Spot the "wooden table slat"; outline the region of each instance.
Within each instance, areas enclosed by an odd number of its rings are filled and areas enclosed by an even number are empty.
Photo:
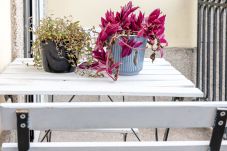
[[[30,65],[34,64],[32,59],[26,59],[18,58],[8,66],[4,72],[0,74],[0,94],[46,94],[71,95],[75,94],[80,95],[120,95],[143,96],[163,96],[196,97],[202,97],[203,93],[199,89],[195,88],[194,84],[173,67],[169,62],[164,59],[157,58],[153,64],[149,59],[145,59],[144,67],[140,74],[135,76],[120,76],[118,81],[114,82],[109,78],[106,77],[102,78],[94,78],[82,77],[73,72],[74,73],[69,73],[59,74],[44,72],[43,70],[39,70],[35,67]],[[30,64],[27,66],[26,64]]]

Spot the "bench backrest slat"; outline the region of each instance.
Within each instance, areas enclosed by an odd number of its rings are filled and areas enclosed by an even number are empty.
[[[177,142],[173,141],[169,142],[107,142],[103,143],[105,142],[94,143],[96,142],[88,143],[83,142],[77,143],[66,143],[68,142],[62,143],[32,143],[30,147],[32,148],[28,151],[207,151],[208,149],[209,142],[208,141],[204,141],[186,142],[188,141],[181,142],[177,141]],[[15,144],[4,144],[3,147],[3,151],[17,151],[17,144],[13,143]],[[226,151],[227,149],[227,141],[223,141],[220,151]]]
[[[45,103],[35,104],[31,103],[3,104],[0,105],[0,113],[1,127],[5,130],[9,130],[16,129],[16,111],[20,124],[21,114],[28,114],[29,128],[36,130],[47,130],[45,129],[60,130],[87,129],[104,128],[129,128],[133,127],[140,128],[193,128],[212,127],[216,123],[213,133],[216,135],[218,130],[219,134],[217,138],[212,136],[212,140],[218,138],[218,142],[210,141],[215,145],[211,145],[212,151],[219,150],[222,138],[223,133],[220,128],[224,131],[224,127],[219,127],[223,121],[218,121],[220,116],[224,120],[226,117],[226,112],[227,102],[150,102],[145,103],[123,102],[115,103],[100,102],[98,103]],[[160,151],[207,151],[209,147],[209,142],[202,141],[186,142],[181,142],[135,142],[119,143],[115,142],[83,143],[31,143],[29,151],[111,151],[153,151],[151,150]],[[18,151],[17,144],[9,143],[3,145],[3,151]],[[25,132],[22,133],[23,129],[19,125],[19,130],[18,130],[20,138],[26,134],[28,137],[29,129]],[[222,141],[221,151],[227,151],[227,141]],[[23,148],[23,141],[20,141],[19,146]],[[29,140],[25,145],[29,145]],[[214,121],[217,116],[218,120]],[[215,148],[217,145],[218,149]]]
[[[57,130],[64,130],[98,128],[129,128],[133,127],[142,128],[167,128],[165,127],[174,128],[193,128],[212,127],[214,123],[217,107],[227,107],[227,102],[219,103],[210,103],[212,102],[205,103],[185,102],[169,103],[165,102],[159,103],[134,103],[130,102],[131,103],[62,103],[50,104],[52,103],[40,104],[3,104],[1,107],[1,117],[4,122],[2,124],[2,128],[6,130],[16,129],[16,118],[15,113],[16,109],[29,109],[29,120],[31,129],[40,130],[50,129]]]

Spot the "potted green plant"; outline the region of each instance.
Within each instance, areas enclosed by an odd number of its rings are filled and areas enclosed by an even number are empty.
[[[118,80],[118,75],[136,75],[143,69],[144,54],[146,47],[147,43],[151,46],[152,52],[150,59],[154,60],[157,51],[161,53],[161,56],[163,56],[163,48],[168,45],[164,35],[165,27],[165,18],[166,16],[161,13],[160,9],[157,9],[152,12],[145,18],[145,14],[140,11],[136,13],[139,7],[133,7],[131,0],[127,5],[123,6],[120,11],[114,12],[110,10],[106,12],[105,17],[101,17],[101,31],[99,32],[95,48],[93,51],[93,57],[96,62],[91,67],[99,72],[105,73],[109,76],[114,80]]]
[[[43,66],[44,70],[48,72],[61,73],[68,72],[72,72],[77,65],[79,60],[83,54],[86,49],[84,48],[90,45],[90,35],[84,31],[84,29],[80,26],[78,21],[73,21],[71,17],[57,18],[47,17],[41,21],[39,26],[35,28],[34,33],[36,37],[35,41],[33,43],[33,53],[34,61],[36,66]]]

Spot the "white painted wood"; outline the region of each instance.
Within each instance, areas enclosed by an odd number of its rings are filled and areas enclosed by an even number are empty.
[[[145,58],[144,61],[145,64],[149,63],[149,64],[151,63],[154,65],[170,65],[170,63],[163,58],[156,58],[154,62],[152,63],[152,62],[150,58]],[[34,58],[25,58],[27,59],[23,58],[16,58],[13,62],[14,65],[19,65],[23,64],[27,65],[28,63],[28,65],[32,65],[34,64],[33,59]]]
[[[8,79],[12,79],[31,80],[35,79],[33,80],[72,80],[77,81],[86,80],[86,82],[88,78],[77,76],[79,75],[73,74],[53,74],[46,76],[48,75],[38,75],[20,74],[2,74],[1,73],[0,78]],[[119,81],[115,82],[115,83],[123,81],[134,81],[132,80],[141,81],[167,81],[185,80],[186,78],[182,75],[137,75],[133,76],[121,76],[119,77]],[[102,78],[98,78],[96,79],[92,79],[98,81],[103,80]],[[111,81],[110,78],[109,81]]]
[[[19,71],[23,69],[25,69],[29,71],[30,70],[34,70],[32,71],[38,70],[36,71],[44,72],[43,69],[39,69],[35,67],[30,65],[31,66],[24,65],[26,64],[19,65],[15,65],[11,63],[9,67],[8,67],[10,72],[12,72],[16,70],[20,70]],[[145,64],[143,68],[143,70],[149,70],[147,69],[152,70],[176,70],[175,68],[169,65],[167,66],[166,64],[165,66],[159,65],[155,65],[151,64],[147,65]]]
[[[33,65],[34,63],[33,62],[33,58],[16,58],[11,64],[15,65],[19,65],[24,64]]]
[[[174,128],[200,128],[211,127],[213,126],[217,107],[227,108],[227,102],[156,102],[142,102],[138,103],[132,102],[110,102],[82,103],[78,102],[76,103],[56,103],[24,104],[1,104],[2,119],[3,123],[1,127],[5,130],[16,129],[16,117],[15,115],[16,109],[28,109],[30,118],[30,129],[39,130],[51,129],[55,130],[84,129],[129,128],[133,127],[140,128],[167,128],[165,127]]]
[[[79,76],[74,73],[57,74],[45,72],[43,70],[39,70],[32,66],[32,59],[23,59],[19,58],[9,65],[9,66],[0,76],[0,94],[13,94],[17,95],[30,94],[41,94],[48,95],[52,94],[67,95],[72,95],[76,94],[81,95],[114,95],[147,96],[153,96],[198,97],[203,97],[203,93],[198,89],[195,88],[194,84],[173,67],[164,59],[157,58],[154,63],[151,63],[150,59],[145,59],[144,68],[139,75],[135,76],[120,76],[118,81],[115,82],[110,79],[106,77],[102,78],[88,78]],[[30,66],[25,65],[28,63]]]
[[[23,73],[37,75],[37,74],[46,75],[53,75],[53,74],[46,72],[45,72],[42,70],[37,69],[31,66],[29,67],[19,67],[21,66],[15,67],[9,66],[6,71],[5,70],[3,74],[25,74]],[[155,75],[163,75],[168,74],[173,75],[171,74],[176,75],[181,75],[181,73],[175,69],[171,67],[168,67],[168,70],[167,67],[160,67],[162,68],[154,67],[156,68],[149,67],[152,69],[146,69],[145,71],[145,69],[140,72],[140,74]],[[146,68],[148,68],[147,66]]]
[[[157,58],[153,63],[152,60],[149,58],[145,58],[144,62],[144,66],[150,65],[157,66],[170,66],[171,64],[169,62],[162,58]]]
[[[120,85],[120,87],[117,85],[106,84],[101,86],[102,85],[95,85],[91,84],[76,86],[78,85],[73,85],[73,83],[69,84],[70,83],[64,83],[66,84],[43,85],[39,85],[39,84],[31,86],[30,84],[22,85],[12,85],[14,86],[6,85],[1,85],[0,88],[0,94],[8,94],[21,95],[25,94],[30,95],[36,94],[47,95],[71,95],[75,94],[82,95],[114,95],[135,96],[163,96],[188,97],[203,97],[203,93],[199,89],[195,88],[179,87],[154,87],[146,86],[140,87],[133,84],[125,85]]]
[[[116,129],[118,128],[114,129],[112,127],[112,129],[110,128],[108,129],[78,129],[73,131],[82,132],[96,132],[111,133],[122,133],[122,134],[126,133],[130,134],[134,132],[131,130],[131,128],[120,128]],[[139,129],[137,128],[133,128],[133,129],[136,134],[139,134]]]
[[[36,142],[34,143],[39,142],[39,139],[41,131],[34,131],[34,138],[33,142]]]
[[[81,85],[88,84],[89,81],[89,85],[97,85],[101,86],[108,85],[112,87],[112,86],[116,86],[121,87],[119,86],[123,85],[138,87],[186,87],[193,88],[194,86],[194,84],[189,80],[170,81],[139,81],[141,82],[135,81],[123,81],[114,83],[114,84],[107,79],[99,80],[100,81],[94,80],[88,80],[85,84],[85,81],[81,80],[82,81],[76,80],[78,81],[68,80],[63,81],[47,80],[26,80],[12,79],[14,80],[8,79],[0,79],[0,82],[2,86],[4,86],[3,85],[12,87],[12,85],[29,85],[33,87],[37,86],[38,85],[43,85],[43,87],[53,85],[62,85],[62,87],[65,87],[63,86],[68,84],[73,85]]]
[[[86,143],[88,142],[70,143],[66,142],[62,143],[31,143],[31,149],[28,151],[207,151],[208,149],[209,142],[207,141],[171,141],[167,142],[92,142]],[[3,151],[17,151],[17,144],[13,143],[9,143],[11,144],[3,144]],[[223,141],[220,151],[226,151],[227,149],[227,141]]]

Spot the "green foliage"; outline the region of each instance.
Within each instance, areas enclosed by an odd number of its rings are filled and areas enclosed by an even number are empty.
[[[65,48],[69,63],[73,66],[77,66],[78,62],[84,54],[89,54],[90,48],[91,39],[89,33],[86,33],[83,28],[79,25],[79,21],[73,22],[72,17],[56,18],[48,17],[43,19],[38,27],[36,27],[35,31],[33,31],[36,37],[35,41],[33,43],[33,47],[32,45],[35,65],[39,67],[42,66],[41,51],[41,43],[49,41],[54,41],[56,44],[57,50],[59,50],[59,54],[58,52],[59,57],[62,57],[59,49],[57,48]]]

